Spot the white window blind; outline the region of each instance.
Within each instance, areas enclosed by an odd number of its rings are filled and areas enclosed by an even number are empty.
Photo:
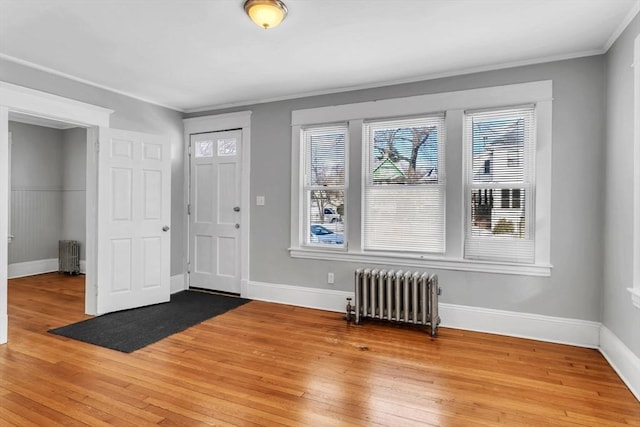
[[[320,127],[306,128],[301,131],[301,138],[303,145],[304,160],[303,165],[303,192],[302,196],[303,204],[303,243],[307,245],[338,248],[345,247],[345,223],[346,163],[346,149],[348,129],[346,125],[333,125]]]
[[[464,133],[465,147],[466,186],[465,190],[466,212],[465,258],[524,263],[534,263],[534,217],[533,194],[535,190],[534,165],[535,153],[535,106],[521,107],[488,111],[466,112]]]
[[[444,114],[423,117],[365,122],[363,132],[366,148],[366,175],[364,180],[363,211],[363,249],[370,250],[433,253],[444,253],[445,225],[444,130]]]

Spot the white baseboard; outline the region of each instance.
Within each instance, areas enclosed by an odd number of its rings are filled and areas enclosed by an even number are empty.
[[[353,297],[353,293],[335,290],[330,290],[306,287],[249,281],[246,286],[246,294],[242,293],[242,297],[257,300],[286,304],[337,312],[341,312],[345,311],[347,297]]]
[[[8,337],[8,315],[3,315],[1,316],[0,317],[0,345],[3,344],[7,343]]]
[[[446,327],[490,333],[593,348],[598,348],[599,343],[600,323],[575,319],[571,319],[458,305],[439,303],[441,326]],[[340,312],[345,311],[346,297],[353,297],[353,293],[349,292],[288,285],[274,284],[249,281],[247,287],[246,298]]]
[[[170,293],[173,294],[182,291],[186,289],[185,284],[185,278],[183,274],[178,274],[180,275],[175,275],[170,277]]]
[[[608,362],[639,401],[640,401],[640,357],[636,356],[618,337],[605,326],[601,324],[600,331],[600,351]]]
[[[82,274],[86,274],[86,261],[84,260],[80,260],[80,273]]]
[[[445,327],[517,337],[577,346],[589,348],[599,348],[599,339],[600,323],[598,322],[508,311],[458,305],[444,303],[440,303],[439,308],[442,321],[441,326]]]
[[[9,264],[7,277],[10,279],[23,277],[40,274],[58,271],[58,258],[49,259],[30,261],[26,262]]]

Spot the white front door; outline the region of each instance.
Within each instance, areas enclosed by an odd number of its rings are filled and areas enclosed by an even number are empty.
[[[233,293],[240,293],[240,191],[242,130],[234,130],[190,135],[190,198],[192,207],[189,218],[190,224],[190,286]]]
[[[98,181],[98,208],[97,310],[98,314],[169,301],[170,295],[170,156],[170,146],[165,137],[106,128],[99,128]]]

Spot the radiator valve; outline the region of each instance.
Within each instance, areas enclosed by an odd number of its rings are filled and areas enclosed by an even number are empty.
[[[351,302],[352,298],[348,297],[345,299],[347,300],[346,309],[346,316],[345,318],[347,322],[350,322],[353,309],[353,307],[351,304]]]

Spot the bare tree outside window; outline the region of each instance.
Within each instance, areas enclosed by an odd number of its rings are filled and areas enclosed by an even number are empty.
[[[438,160],[438,139],[436,126],[418,126],[414,127],[406,127],[374,130],[374,155],[377,166],[373,173],[374,183],[413,184],[429,182],[437,182],[438,176],[437,164]]]
[[[444,151],[442,145],[444,141],[444,115],[439,115],[393,119],[367,122],[363,128],[364,138],[367,144],[368,157],[363,202],[363,245],[364,249],[427,253],[442,253],[444,249]]]

